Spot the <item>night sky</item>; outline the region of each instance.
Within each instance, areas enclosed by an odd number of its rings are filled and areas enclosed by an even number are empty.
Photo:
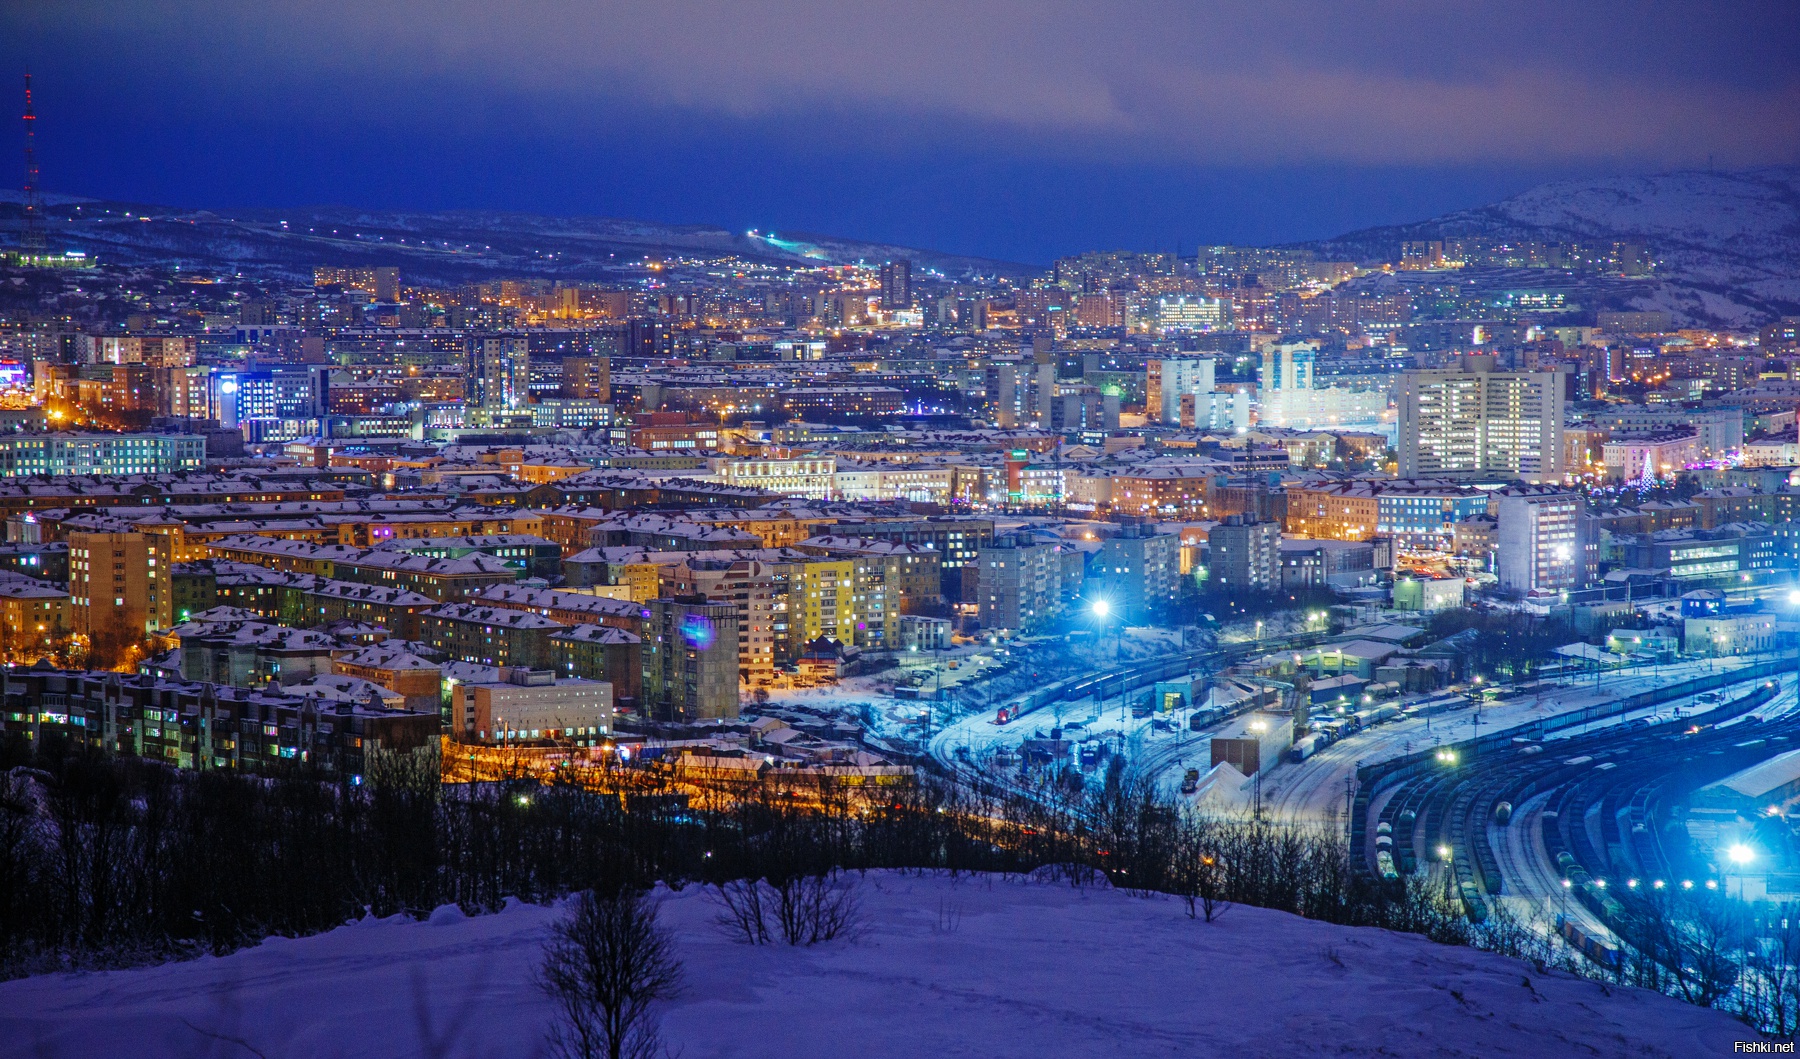
[[[620,0],[0,0],[0,61],[8,116],[17,114],[18,73],[35,73],[44,185],[49,191],[189,206],[340,204],[386,208],[479,207],[828,233],[1034,262],[1086,248],[1174,249],[1204,242],[1268,242],[1318,237],[1491,201],[1549,178],[1715,166],[1800,162],[1800,6],[1791,1],[1505,0],[1469,3],[1152,0],[1081,4],[1052,0],[891,0],[887,2]]]

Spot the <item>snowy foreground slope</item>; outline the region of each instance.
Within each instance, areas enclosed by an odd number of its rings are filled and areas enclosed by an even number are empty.
[[[690,1059],[720,1056],[1032,1057],[1093,1056],[1507,1056],[1690,1057],[1726,1055],[1751,1032],[1726,1016],[1650,994],[1537,975],[1520,963],[1382,931],[1334,927],[1257,909],[1235,908],[1214,924],[1188,920],[1176,901],[997,878],[924,878],[871,873],[862,888],[867,927],[861,939],[804,949],[735,945],[714,926],[714,910],[694,888],[667,898],[663,919],[677,932],[688,979],[684,996],[666,1009],[663,1028],[674,1053]],[[308,939],[274,941],[228,957],[132,971],[52,976],[0,984],[0,1056],[512,1057],[536,1055],[549,1008],[529,983],[551,909],[517,905],[500,914],[469,919],[446,908],[429,922],[367,921]]]

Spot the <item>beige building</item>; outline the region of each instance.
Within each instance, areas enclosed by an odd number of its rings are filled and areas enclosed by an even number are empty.
[[[78,531],[69,533],[69,620],[72,631],[87,636],[95,647],[109,649],[142,641],[154,629],[168,627],[167,615],[171,604],[170,581],[172,563],[167,538],[156,534]]]
[[[510,667],[501,668],[499,682],[458,684],[456,691],[463,738],[479,742],[570,740],[580,744],[591,744],[611,733],[613,722],[612,685],[608,682],[569,678],[557,679],[553,671]]]

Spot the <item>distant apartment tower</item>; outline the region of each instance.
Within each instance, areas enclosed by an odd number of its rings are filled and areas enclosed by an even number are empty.
[[[643,663],[642,693],[649,713],[664,720],[687,721],[736,717],[738,713],[739,655],[738,609],[730,602],[708,602],[704,596],[659,598],[648,602],[642,655]]]
[[[1136,615],[1177,602],[1180,585],[1180,537],[1172,533],[1156,533],[1148,526],[1125,527],[1120,534],[1106,540],[1093,559],[1090,576],[1097,576],[1102,585],[1097,589],[1083,588],[1084,596],[1106,598],[1111,606],[1121,614]]]
[[[1028,534],[995,538],[991,546],[982,548],[977,557],[978,572],[977,585],[980,623],[984,629],[1030,630],[1055,616],[1060,609],[1063,592],[1063,550],[1060,544],[1034,541]]]
[[[400,299],[400,280],[398,267],[377,267],[372,270],[372,291],[375,301],[381,303],[397,303]]]
[[[881,303],[882,310],[890,312],[910,308],[912,304],[912,293],[910,276],[911,264],[906,260],[884,262],[880,269]]]
[[[488,409],[515,409],[525,407],[529,402],[529,363],[528,340],[522,336],[498,335],[475,335],[467,340],[469,395],[471,404]]]
[[[1259,384],[1262,391],[1314,390],[1314,383],[1317,347],[1309,342],[1266,346],[1262,352]]]
[[[1473,477],[1504,474],[1535,483],[1560,481],[1563,471],[1564,392],[1560,373],[1495,371],[1492,356],[1468,355],[1459,368],[1410,371],[1402,373],[1399,396],[1399,478]]]
[[[1403,269],[1416,270],[1442,268],[1445,263],[1445,249],[1443,241],[1439,240],[1403,241],[1400,267]]]
[[[109,655],[126,646],[142,641],[150,630],[168,626],[171,591],[172,550],[163,535],[132,533],[93,533],[76,531],[69,534],[70,596],[70,622],[73,632],[87,636],[96,649]]]
[[[1209,580],[1215,590],[1223,592],[1251,591],[1256,592],[1272,591],[1280,586],[1280,550],[1281,526],[1277,522],[1258,522],[1253,515],[1229,515],[1209,533]]]
[[[1216,359],[1208,357],[1167,357],[1149,359],[1146,363],[1146,412],[1160,423],[1174,425],[1181,423],[1182,397],[1209,394],[1215,389]]]
[[[1503,489],[1490,496],[1490,508],[1497,520],[1495,563],[1501,588],[1524,595],[1566,591],[1580,587],[1583,555],[1579,538],[1583,501],[1579,495],[1554,486],[1524,486]]]
[[[578,399],[591,399],[607,402],[611,401],[610,382],[610,357],[566,357],[562,361],[562,396]]]

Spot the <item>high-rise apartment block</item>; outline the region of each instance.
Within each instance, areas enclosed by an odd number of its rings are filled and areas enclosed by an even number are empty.
[[[610,357],[567,357],[562,360],[561,394],[566,397],[611,402]]]
[[[1037,627],[1059,612],[1063,593],[1064,546],[1050,542],[1039,542],[1026,535],[997,538],[991,546],[982,548],[978,555],[978,597],[980,621],[984,629],[1028,630]]]
[[[1173,425],[1181,423],[1182,397],[1187,396],[1210,395],[1215,388],[1216,360],[1209,357],[1167,357],[1149,359],[1146,363],[1146,412],[1158,422]]]
[[[529,364],[528,339],[522,336],[498,335],[471,336],[467,344],[468,359],[467,376],[470,389],[470,404],[489,409],[515,409],[525,407],[529,402]]]
[[[1209,578],[1214,590],[1230,592],[1246,591],[1259,592],[1272,591],[1280,585],[1280,522],[1258,522],[1254,515],[1229,515],[1209,533]]]
[[[1560,481],[1563,471],[1564,392],[1559,372],[1495,371],[1492,356],[1468,355],[1459,368],[1403,372],[1399,390],[1399,474],[1400,478],[1510,476],[1536,483]]]
[[[885,262],[880,268],[881,306],[884,311],[891,312],[912,307],[912,293],[910,277],[911,262],[904,260]]]
[[[737,717],[738,712],[739,658],[738,609],[730,602],[710,602],[704,597],[689,596],[654,599],[648,603],[643,646],[643,695],[650,712],[661,719],[683,721]]]
[[[1583,501],[1579,494],[1550,486],[1516,486],[1499,491],[1490,497],[1490,507],[1497,519],[1496,571],[1503,589],[1523,594],[1559,592],[1580,587],[1583,555],[1579,535]]]

